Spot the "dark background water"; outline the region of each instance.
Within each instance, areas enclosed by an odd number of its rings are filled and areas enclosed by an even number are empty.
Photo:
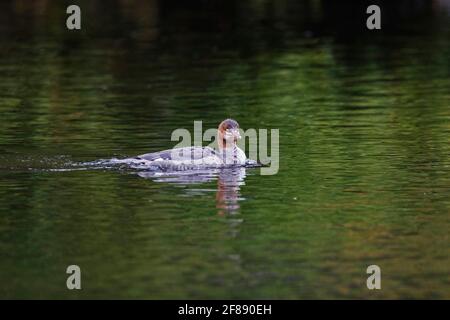
[[[0,298],[449,298],[450,126],[450,38],[449,1],[201,1],[16,1],[0,1]],[[170,134],[176,128],[193,129],[193,120],[202,120],[205,128],[213,128],[226,117],[236,118],[243,128],[280,129],[280,170],[277,175],[261,176],[258,169],[235,172],[202,173],[200,178],[185,177],[159,178],[135,172],[102,169],[53,171],[78,162],[134,155],[171,147]],[[68,31],[65,27],[66,7],[75,2],[82,10],[82,31]],[[365,26],[367,4],[378,3],[382,10],[382,30],[368,31]],[[81,266],[83,291],[67,291],[65,269],[72,263]],[[366,287],[366,268],[375,263],[382,269],[382,291],[369,291]]]

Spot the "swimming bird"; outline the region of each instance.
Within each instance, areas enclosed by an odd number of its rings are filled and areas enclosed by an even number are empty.
[[[208,147],[204,147],[196,146],[170,149],[158,152],[144,154],[136,157],[137,160],[145,160],[148,165],[154,165],[162,168],[179,170],[188,169],[197,169],[213,167],[221,167],[244,166],[247,161],[245,153],[237,145],[237,140],[242,138],[239,132],[239,126],[238,122],[232,119],[226,119],[219,124],[216,138],[218,146],[218,150]]]

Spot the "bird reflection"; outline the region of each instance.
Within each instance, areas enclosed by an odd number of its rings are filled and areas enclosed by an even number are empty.
[[[218,176],[217,184],[216,201],[216,206],[219,215],[229,214],[233,214],[238,212],[240,208],[239,201],[244,199],[240,197],[240,186],[245,184],[244,180],[246,175],[245,168],[235,168],[233,169],[225,169],[220,172]]]
[[[219,215],[235,214],[238,213],[240,208],[239,201],[244,200],[240,195],[240,187],[245,184],[246,169],[242,167],[230,168],[203,170],[199,170],[172,172],[165,172],[145,171],[137,172],[138,176],[158,182],[169,183],[183,185],[195,185],[202,184],[217,180],[216,198],[216,206]],[[192,188],[186,188],[188,195],[193,196],[210,192],[212,189]]]

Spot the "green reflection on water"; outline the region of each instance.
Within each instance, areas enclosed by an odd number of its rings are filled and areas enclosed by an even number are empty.
[[[0,22],[5,37],[0,46],[0,227],[0,298],[445,298],[449,298],[449,257],[450,161],[449,54],[448,17],[430,15],[420,22],[422,26],[434,25],[433,33],[396,31],[375,40],[361,36],[345,42],[328,33],[308,38],[296,32],[305,28],[291,23],[289,9],[280,16],[285,25],[261,30],[258,23],[248,18],[235,22],[238,26],[219,36],[176,21],[179,13],[149,17],[131,9],[114,8],[122,19],[115,27],[109,23],[101,33],[99,25],[111,18],[112,13],[86,22],[89,27],[78,35],[64,33],[57,25],[64,19],[63,4],[51,3],[43,14],[34,15],[35,30],[21,30],[19,18],[11,25]],[[244,181],[228,181],[219,175],[204,183],[168,183],[145,178],[129,172],[102,170],[50,172],[68,162],[133,155],[173,147],[169,134],[176,128],[193,129],[193,120],[204,120],[204,127],[214,127],[223,119],[230,116],[238,120],[243,128],[280,128],[280,172],[273,176],[260,176],[258,169],[247,169]],[[82,292],[70,292],[65,287],[67,265],[78,264],[82,270]],[[382,291],[366,290],[366,266],[377,263],[382,269]],[[321,11],[314,7],[312,17],[319,20]],[[22,17],[20,6],[15,6],[14,17]],[[260,6],[254,5],[255,15],[264,15]],[[181,16],[196,15],[181,10]]]

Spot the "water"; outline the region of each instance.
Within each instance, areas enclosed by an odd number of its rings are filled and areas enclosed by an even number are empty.
[[[356,298],[450,298],[449,257],[450,168],[449,19],[447,1],[415,1],[416,6],[388,4],[382,32],[373,34],[359,26],[365,19],[351,19],[359,9],[346,4],[338,8],[328,1],[222,2],[216,7],[154,1],[104,5],[99,1],[78,1],[84,10],[83,29],[78,33],[64,31],[65,1],[9,2],[0,4],[0,298]],[[169,137],[175,128],[193,129],[193,120],[202,120],[204,128],[214,128],[227,116],[238,120],[242,128],[280,129],[280,169],[277,175],[261,176],[258,168],[160,174],[141,170],[82,165],[100,159],[123,158],[174,147]],[[83,291],[66,290],[66,267],[72,264],[81,266]],[[366,268],[373,263],[382,269],[382,291],[368,291]]]

